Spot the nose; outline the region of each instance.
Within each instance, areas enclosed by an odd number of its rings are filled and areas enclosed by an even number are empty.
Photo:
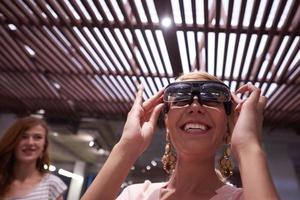
[[[28,137],[27,143],[30,145],[34,144],[34,138],[32,137]]]
[[[194,95],[193,100],[190,106],[188,107],[190,108],[189,113],[195,113],[202,114],[204,112],[204,108],[202,102],[201,104],[201,99],[199,99],[196,95],[195,97]]]

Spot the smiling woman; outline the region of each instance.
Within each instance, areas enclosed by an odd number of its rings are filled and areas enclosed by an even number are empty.
[[[49,165],[48,145],[48,141],[47,137],[48,133],[48,129],[46,124],[43,120],[32,117],[26,117],[18,120],[6,131],[0,142],[0,199],[12,200],[13,199],[31,200],[36,199],[49,199],[53,200],[58,199],[63,199],[62,193],[68,188],[59,178],[51,174],[48,174],[43,165]]]
[[[129,200],[188,199],[206,199],[217,200],[230,199],[234,200],[243,199],[278,199],[276,190],[269,174],[265,156],[261,144],[261,134],[263,111],[267,101],[265,97],[260,95],[260,90],[250,83],[241,87],[232,95],[228,87],[215,77],[204,72],[193,72],[180,76],[176,82],[172,83],[145,102],[142,99],[143,88],[141,86],[136,96],[136,99],[128,115],[120,141],[116,144],[106,162],[85,194],[82,199],[86,200],[99,199],[115,199],[121,185],[128,174],[132,165],[136,160],[148,147],[155,132],[155,127],[160,111],[164,110],[164,117],[166,128],[166,136],[167,142],[162,160],[165,170],[170,174],[170,178],[167,182],[153,183],[146,181],[140,184],[135,184],[125,188],[117,200]],[[216,151],[223,143],[230,147],[239,165],[243,188],[238,188],[226,184],[224,180],[232,174],[232,168],[229,158],[229,147],[224,151],[224,155],[220,160],[220,174],[215,169],[215,159]],[[238,99],[235,93],[251,93],[246,100]]]

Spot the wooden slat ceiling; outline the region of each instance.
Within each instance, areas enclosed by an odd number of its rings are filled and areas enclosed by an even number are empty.
[[[251,1],[215,0],[160,0],[88,0],[84,1],[74,0],[1,0],[0,5],[0,112],[14,112],[19,114],[34,113],[43,109],[46,117],[78,119],[85,117],[116,118],[125,117],[133,101],[138,82],[142,83],[146,90],[144,95],[146,99],[162,87],[170,83],[181,73],[197,70],[204,70],[217,76],[226,82],[234,90],[244,83],[251,82],[260,87],[269,100],[265,114],[267,122],[277,125],[286,125],[297,126],[300,122],[300,37],[300,8],[298,0],[255,0]]]

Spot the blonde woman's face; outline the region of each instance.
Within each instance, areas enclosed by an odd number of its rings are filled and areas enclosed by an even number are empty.
[[[225,134],[227,130],[227,116],[224,107],[223,103],[218,103],[200,104],[196,96],[195,95],[193,102],[190,104],[183,106],[170,105],[168,113],[166,114],[165,123],[172,142],[178,154],[187,155],[201,155],[212,156],[223,141]]]
[[[46,131],[43,126],[39,125],[38,125],[31,128],[24,132],[21,136],[21,138],[15,150],[15,155],[17,162],[21,162],[25,163],[36,162],[38,158],[42,156],[45,147],[46,139]]]

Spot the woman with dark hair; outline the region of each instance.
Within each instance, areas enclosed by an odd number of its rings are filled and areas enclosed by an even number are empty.
[[[25,118],[18,119],[5,133],[0,141],[0,199],[12,200],[19,199],[25,200],[42,199],[60,200],[63,199],[63,193],[67,188],[63,181],[54,175],[48,173],[44,166],[49,166],[48,143],[47,134],[48,136],[48,128],[46,123],[41,119],[30,117],[23,117]]]
[[[132,200],[184,199],[191,200],[195,199],[230,200],[278,199],[277,193],[268,170],[266,157],[261,144],[261,134],[263,115],[263,111],[267,101],[266,97],[262,96],[259,89],[251,84],[244,85],[237,90],[235,94],[231,94],[228,86],[214,76],[204,72],[190,72],[179,77],[176,82],[172,83],[143,103],[142,97],[143,89],[139,89],[134,103],[128,115],[120,141],[116,144],[106,162],[89,188],[82,199],[87,200],[105,199]],[[165,152],[162,159],[165,170],[170,174],[170,178],[167,182],[153,183],[149,181],[139,184],[133,184],[123,190],[121,194],[117,197],[121,185],[130,171],[131,167],[137,159],[148,147],[155,132],[156,123],[161,110],[164,110],[164,118],[166,130],[166,141]],[[232,174],[232,166],[230,160],[231,151],[238,162],[243,188],[237,188],[227,184],[223,180]],[[217,150],[222,144],[226,146],[223,156],[219,160],[219,174],[215,169],[215,158]],[[236,93],[249,93],[249,97],[243,101],[236,97]]]

